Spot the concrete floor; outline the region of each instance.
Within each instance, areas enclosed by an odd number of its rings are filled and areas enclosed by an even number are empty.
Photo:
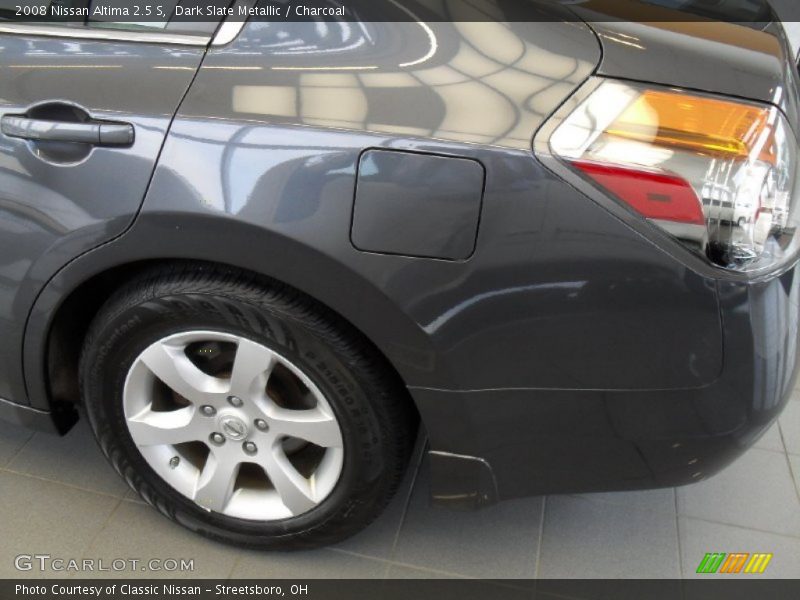
[[[477,513],[457,513],[428,507],[426,464],[411,469],[404,486],[385,514],[366,531],[334,548],[299,553],[249,552],[221,545],[184,531],[138,500],[106,464],[83,422],[64,439],[29,433],[0,423],[0,578],[26,576],[13,568],[13,558],[19,554],[43,553],[65,558],[192,558],[196,569],[185,576],[216,578],[388,578],[472,577],[483,578],[690,578],[706,552],[770,552],[775,555],[764,577],[800,577],[800,396],[797,390],[780,423],[730,468],[706,482],[674,490],[541,497],[510,501]],[[157,577],[158,573],[123,572],[119,575]]]

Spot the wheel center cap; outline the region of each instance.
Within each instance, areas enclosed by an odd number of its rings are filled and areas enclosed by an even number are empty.
[[[249,432],[246,422],[238,416],[228,414],[221,416],[218,422],[221,432],[227,439],[234,441],[241,441],[247,438]]]

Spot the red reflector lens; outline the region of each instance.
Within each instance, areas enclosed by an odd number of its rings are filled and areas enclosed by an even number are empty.
[[[695,191],[687,181],[676,175],[635,170],[619,166],[613,166],[576,160],[573,164],[599,184],[617,196],[646,218],[692,224],[705,225],[705,219],[701,203]]]

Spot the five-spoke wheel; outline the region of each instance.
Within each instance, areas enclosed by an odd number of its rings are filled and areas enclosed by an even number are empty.
[[[416,434],[416,415],[402,383],[385,360],[365,338],[336,315],[304,295],[278,283],[225,268],[190,264],[146,272],[113,294],[92,323],[81,357],[81,388],[89,420],[101,448],[113,466],[146,501],[178,523],[204,535],[241,546],[279,548],[311,547],[334,543],[364,527],[380,513],[400,483]]]
[[[340,477],[343,463],[343,443],[341,431],[332,409],[320,390],[293,362],[261,344],[231,334],[203,331],[190,331],[169,336],[150,345],[134,362],[126,380],[123,396],[125,414],[132,439],[152,468],[171,486],[206,509],[245,519],[266,520],[301,515],[329,496]]]

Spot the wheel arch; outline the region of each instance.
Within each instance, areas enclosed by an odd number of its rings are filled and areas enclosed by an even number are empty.
[[[26,328],[23,352],[23,368],[30,406],[43,410],[52,410],[54,406],[75,405],[79,398],[77,368],[81,347],[91,321],[113,291],[143,271],[169,263],[192,263],[234,268],[291,286],[328,309],[375,349],[405,388],[418,372],[429,370],[433,362],[431,345],[419,327],[374,285],[338,261],[298,242],[251,225],[230,221],[221,226],[210,226],[207,218],[162,215],[155,219],[142,215],[134,228],[124,235],[75,259],[55,275],[42,290],[32,308]],[[292,259],[290,268],[280,266],[288,261],[263,260],[263,256],[275,256],[275,250]],[[324,289],[332,278],[340,283],[333,289]],[[327,273],[323,281],[315,281],[314,273]],[[226,235],[224,243],[219,243],[221,231]]]

